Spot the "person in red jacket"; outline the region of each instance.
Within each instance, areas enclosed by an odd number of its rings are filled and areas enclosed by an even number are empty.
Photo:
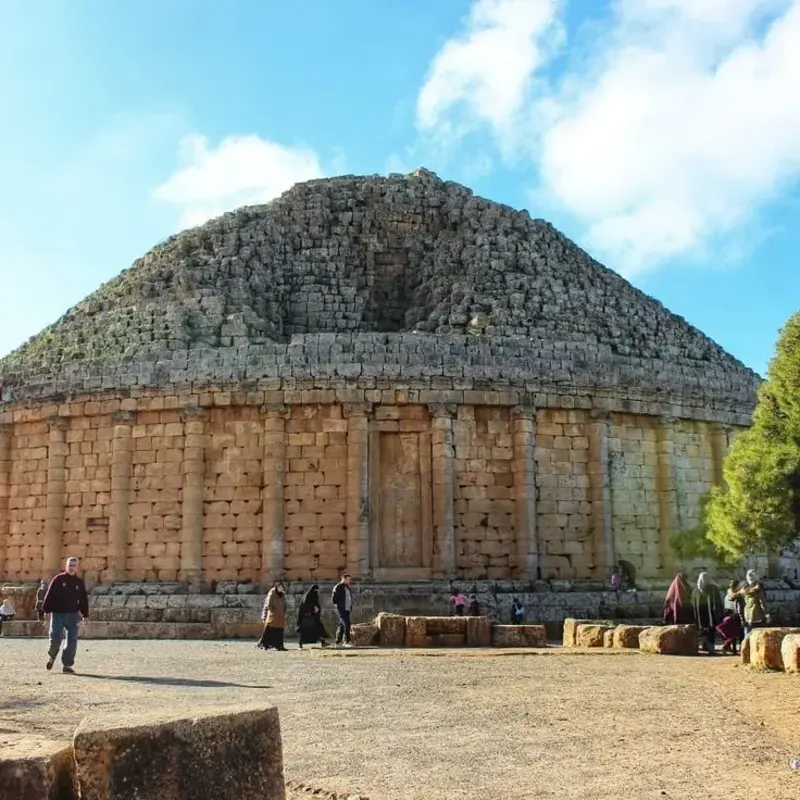
[[[65,571],[55,576],[50,583],[42,605],[43,612],[50,615],[50,626],[49,633],[50,645],[46,669],[51,671],[62,644],[63,632],[67,631],[67,643],[61,656],[64,673],[74,674],[74,664],[78,640],[78,625],[88,618],[88,598],[84,581],[77,575],[78,559],[74,557],[66,559]]]

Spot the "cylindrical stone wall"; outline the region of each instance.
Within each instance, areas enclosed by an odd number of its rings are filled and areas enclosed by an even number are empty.
[[[94,564],[100,581],[181,579],[195,590],[212,580],[333,580],[345,570],[363,580],[605,578],[620,559],[634,565],[640,578],[667,577],[675,567],[669,537],[697,517],[698,498],[718,480],[729,434],[714,423],[587,408],[563,409],[520,404],[517,393],[464,392],[460,402],[445,402],[449,396],[377,391],[355,395],[317,391],[218,393],[68,404],[24,411],[0,427],[0,579],[35,579],[56,571],[71,547]]]

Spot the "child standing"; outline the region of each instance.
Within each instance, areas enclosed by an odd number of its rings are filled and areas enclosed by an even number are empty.
[[[454,607],[456,616],[463,616],[466,605],[467,605],[468,599],[460,590],[454,590],[450,600],[451,603]]]

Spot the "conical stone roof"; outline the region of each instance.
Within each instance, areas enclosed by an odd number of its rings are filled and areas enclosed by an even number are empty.
[[[702,333],[596,261],[545,221],[475,196],[467,187],[441,180],[424,169],[406,176],[334,178],[299,184],[269,204],[243,208],[179,234],[157,246],[0,363],[0,375],[16,400],[70,392],[153,385],[229,381],[253,382],[266,377],[349,380],[368,377],[423,382],[448,376],[518,385],[533,391],[560,388],[630,392],[636,397],[666,396],[746,414],[751,408],[758,377]]]

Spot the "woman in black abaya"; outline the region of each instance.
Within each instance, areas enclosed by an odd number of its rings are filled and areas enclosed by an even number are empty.
[[[321,617],[321,605],[318,592],[320,588],[315,583],[308,590],[303,597],[298,609],[297,628],[299,636],[299,645],[301,649],[304,644],[319,643],[324,647],[327,643],[328,635],[323,625]]]

